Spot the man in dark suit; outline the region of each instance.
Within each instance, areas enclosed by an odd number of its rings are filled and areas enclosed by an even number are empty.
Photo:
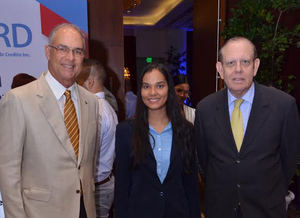
[[[257,73],[260,62],[256,55],[256,49],[252,42],[243,37],[234,37],[226,42],[220,51],[220,60],[216,65],[217,69],[227,88],[211,95],[202,100],[197,107],[195,125],[195,139],[197,144],[199,159],[204,171],[206,188],[205,195],[206,218],[232,218],[236,217],[251,218],[286,218],[285,203],[285,197],[287,189],[296,168],[296,147],[300,145],[299,131],[300,127],[299,117],[295,99],[282,91],[253,82],[253,78]]]

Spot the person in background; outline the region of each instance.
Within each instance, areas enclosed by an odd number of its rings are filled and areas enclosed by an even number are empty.
[[[31,82],[35,80],[36,80],[36,78],[28,74],[24,73],[22,73],[15,75],[13,78],[13,80],[11,86],[12,89],[26,84]]]
[[[182,74],[180,74],[173,77],[174,84],[176,95],[177,95],[179,104],[181,108],[181,112],[184,117],[190,122],[193,124],[194,124],[195,114],[195,109],[184,104],[184,101],[189,97],[190,89],[187,76]]]
[[[181,114],[174,88],[172,78],[166,69],[164,65],[153,63],[146,67],[139,77],[138,82],[137,105],[136,115],[134,120],[128,120],[123,122],[117,126],[116,136],[115,185],[115,218],[152,218],[157,217],[172,218],[200,218],[200,205],[199,190],[197,182],[197,172],[195,160],[195,148],[192,142],[192,124],[185,120]]]
[[[105,86],[104,88],[105,98],[109,103],[114,110],[117,115],[118,111],[118,105],[117,101],[115,97],[112,93],[113,92],[109,91]]]
[[[81,69],[81,65],[85,54],[85,36],[77,26],[64,23],[54,28],[49,37],[49,44],[45,46],[45,52],[48,63],[48,71],[43,73],[38,79],[30,83],[8,91],[0,102],[0,151],[0,188],[4,205],[5,218],[62,218],[96,218],[96,212],[94,194],[94,158],[96,143],[98,108],[98,102],[95,96],[76,84],[75,80]]]
[[[117,116],[114,110],[105,99],[104,86],[106,75],[105,69],[99,61],[92,59],[86,59],[83,63],[83,67],[81,72],[77,78],[77,82],[89,91],[97,96],[99,103],[99,116],[98,120],[99,124],[98,129],[100,131],[98,134],[98,149],[96,161],[95,182],[95,197],[97,213],[97,218],[108,218],[109,214],[114,198],[114,176],[112,172],[115,153],[115,133],[117,122],[118,124]]]
[[[125,80],[125,92],[126,90],[125,97],[125,103],[126,119],[129,119],[134,118],[136,109],[137,96],[133,93],[131,86],[131,81],[129,80]]]
[[[217,70],[224,81],[227,88],[206,97],[197,105],[195,124],[195,136],[198,149],[199,160],[204,172],[205,190],[205,218],[280,218],[287,217],[285,199],[289,185],[296,169],[296,152],[300,145],[299,131],[300,127],[299,115],[295,99],[289,95],[277,89],[261,85],[253,80],[258,71],[260,61],[257,55],[255,45],[245,37],[233,37],[227,41],[221,49],[219,60],[216,65]]]
[[[194,125],[195,113],[195,109],[191,107],[188,106],[184,103],[187,98],[189,98],[190,88],[187,76],[182,74],[178,74],[180,75],[173,76],[173,80],[174,84],[175,92],[178,98],[179,105],[180,105],[182,115],[190,122]],[[198,175],[198,179],[200,190],[200,198],[201,204],[204,205],[204,184],[202,178],[203,171],[201,169],[201,165],[200,167],[199,162],[197,159],[198,168],[199,172]],[[202,212],[200,217],[204,217],[204,216],[203,212]],[[204,208],[202,205],[202,211],[204,210]]]

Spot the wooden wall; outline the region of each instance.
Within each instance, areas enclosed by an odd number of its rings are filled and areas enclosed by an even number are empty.
[[[199,101],[208,95],[216,91],[217,88],[216,83],[216,66],[215,68],[217,57],[217,41],[218,7],[218,1],[204,0],[194,0],[194,8],[193,23],[194,29],[193,36],[192,73],[192,99],[193,105],[197,105]],[[223,5],[222,10],[224,11],[225,7]],[[224,4],[225,1],[220,1]]]
[[[94,0],[88,0],[88,8],[89,30],[89,53],[90,57],[100,60],[104,65],[108,73],[108,77],[106,86],[111,90],[118,100],[119,110],[119,118],[123,119],[125,114],[124,109],[124,81],[123,77],[124,57],[123,27],[123,0],[104,1]]]

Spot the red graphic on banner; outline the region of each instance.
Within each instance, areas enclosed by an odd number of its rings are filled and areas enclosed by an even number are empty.
[[[41,24],[42,34],[48,37],[52,29],[56,26],[62,23],[70,23],[62,17],[58,15],[41,4],[40,4],[41,22]]]
[[[41,28],[43,36],[44,35],[48,38],[50,34],[52,29],[56,26],[62,23],[70,23],[65,19],[54,12],[50,10],[46,7],[44,5],[40,4]],[[88,35],[87,33],[83,31],[85,35],[86,39],[86,57],[89,57]]]

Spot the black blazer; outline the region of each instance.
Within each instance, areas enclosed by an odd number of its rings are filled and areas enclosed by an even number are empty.
[[[133,121],[125,121],[117,126],[116,135],[115,183],[115,217],[118,218],[200,218],[200,206],[199,191],[197,181],[196,171],[192,174],[185,174],[183,170],[183,163],[181,159],[180,153],[174,145],[174,137],[171,152],[171,156],[169,170],[162,185],[156,173],[156,161],[151,148],[147,154],[144,161],[137,169],[131,169],[132,158],[130,157],[131,149],[131,142],[133,134]]]
[[[196,112],[195,129],[199,159],[204,171],[206,187],[205,200],[206,218],[232,218],[236,217],[236,209],[239,204],[244,218],[282,218],[286,217],[285,205],[285,196],[287,193],[287,189],[296,168],[296,148],[300,146],[299,132],[300,128],[298,111],[296,106],[295,99],[283,92],[276,89],[263,86],[255,83],[255,94],[244,138],[240,152],[237,151],[233,136],[231,129],[228,108],[227,89],[221,91],[211,95],[202,100],[198,105]]]

